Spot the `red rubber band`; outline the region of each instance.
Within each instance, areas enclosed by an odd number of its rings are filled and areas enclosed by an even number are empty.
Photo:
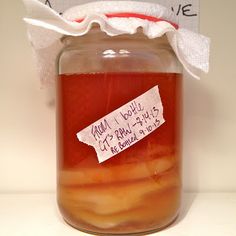
[[[108,18],[118,17],[121,18],[128,18],[130,17],[137,18],[150,21],[153,22],[160,22],[162,21],[167,22],[172,25],[175,29],[177,29],[179,28],[178,24],[172,22],[167,20],[163,20],[165,19],[155,17],[142,14],[136,13],[130,13],[126,12],[128,13],[108,13],[104,15]],[[75,22],[79,23],[83,22],[84,18],[80,18],[82,19],[78,19],[74,20]]]

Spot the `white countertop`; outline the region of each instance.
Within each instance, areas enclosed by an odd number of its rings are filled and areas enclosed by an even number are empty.
[[[72,228],[65,223],[58,212],[56,204],[56,196],[52,193],[46,193],[42,194],[0,194],[0,235],[5,236],[84,236],[88,235]],[[183,196],[183,202],[182,211],[177,221],[170,227],[160,232],[150,235],[153,236],[231,236],[236,236],[236,193],[185,193]]]

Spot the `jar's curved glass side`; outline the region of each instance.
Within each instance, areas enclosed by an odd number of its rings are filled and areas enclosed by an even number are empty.
[[[57,82],[57,98],[58,174],[58,204],[63,216],[68,223],[79,229],[95,233],[114,234],[125,234],[145,232],[163,228],[176,218],[180,204],[181,182],[181,102],[182,86],[181,67],[173,52],[163,40],[150,40],[141,36],[122,36],[111,38],[97,35],[97,38],[70,38],[65,42],[66,46],[60,56],[59,61],[59,76]],[[164,109],[165,124],[141,141],[102,164],[98,163],[94,149],[78,141],[76,137],[76,133],[107,114],[148,90],[158,84]]]

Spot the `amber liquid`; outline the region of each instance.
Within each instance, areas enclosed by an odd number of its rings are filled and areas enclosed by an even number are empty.
[[[81,230],[96,233],[104,233],[104,235],[138,233],[161,229],[171,223],[177,216],[180,204],[181,182],[181,107],[182,79],[181,74],[169,73],[98,73],[94,74],[84,74],[60,75],[57,82],[57,134],[58,140],[57,144],[58,152],[58,204],[64,219],[73,226]],[[164,110],[164,117],[166,122],[155,131],[134,145],[99,165],[94,149],[78,140],[75,134],[104,116],[142,94],[158,84]]]

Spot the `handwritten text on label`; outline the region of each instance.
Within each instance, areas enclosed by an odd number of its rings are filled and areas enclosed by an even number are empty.
[[[154,131],[165,122],[163,115],[163,108],[159,92],[158,86],[156,86],[151,89],[140,96],[100,119],[78,133],[77,134],[78,139],[82,142],[94,147],[96,151],[98,157],[99,163],[103,162],[128,148],[142,139]]]

